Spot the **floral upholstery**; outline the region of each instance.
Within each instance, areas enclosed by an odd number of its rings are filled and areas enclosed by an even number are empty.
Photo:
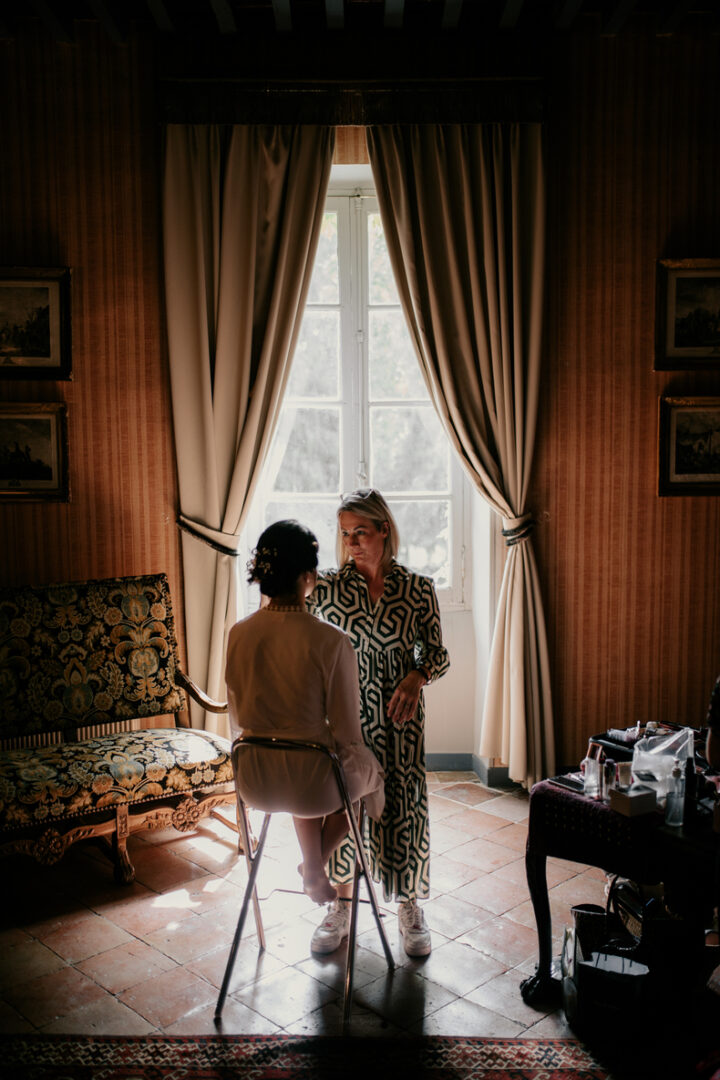
[[[173,684],[177,660],[174,626],[168,582],[164,574],[151,575],[36,587],[7,588],[0,590],[0,738],[31,735],[39,732],[62,731],[70,739],[78,727],[176,713],[185,708],[184,694]]]
[[[135,804],[233,783],[228,740],[208,732],[185,729],[150,729],[137,732],[117,734],[29,750],[5,751],[0,757],[0,831],[62,821],[75,816],[115,807],[120,803]]]

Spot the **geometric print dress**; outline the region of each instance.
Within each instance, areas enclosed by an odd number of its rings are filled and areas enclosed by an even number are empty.
[[[385,772],[385,810],[379,821],[365,820],[367,849],[372,876],[382,887],[385,900],[423,899],[429,895],[429,825],[424,743],[424,703],[422,691],[415,715],[398,730],[388,718],[387,705],[397,685],[413,669],[421,666],[431,681],[438,678],[449,669],[449,657],[443,645],[438,603],[432,579],[410,571],[395,562],[385,577],[384,592],[373,607],[366,581],[350,561],[341,570],[321,571],[316,589],[306,602],[311,613],[343,629],[349,635],[359,663],[362,732],[365,742],[373,750]],[[329,862],[330,879],[336,884],[352,880],[354,868],[353,842],[346,840]]]

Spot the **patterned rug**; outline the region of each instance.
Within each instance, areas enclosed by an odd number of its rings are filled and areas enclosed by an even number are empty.
[[[581,1044],[572,1040],[484,1039],[443,1037],[393,1038],[270,1036],[149,1036],[145,1038],[46,1036],[13,1036],[0,1039],[0,1072],[5,1080],[232,1080],[361,1080],[389,1077],[406,1080],[603,1080],[611,1077]]]

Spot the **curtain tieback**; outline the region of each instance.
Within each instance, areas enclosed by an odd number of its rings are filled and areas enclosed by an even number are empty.
[[[220,531],[207,526],[202,523],[178,514],[177,523],[179,528],[222,554],[237,558],[240,553],[239,548],[240,540],[238,536]]]
[[[504,526],[502,530],[502,534],[508,547],[524,542],[528,539],[536,523],[529,512],[519,517],[503,519]]]

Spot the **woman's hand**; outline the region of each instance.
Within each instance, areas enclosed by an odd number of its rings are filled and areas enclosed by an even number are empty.
[[[427,681],[425,675],[418,670],[412,670],[403,679],[396,688],[388,704],[388,715],[393,724],[397,727],[401,727],[414,716],[418,705],[421,690]]]

